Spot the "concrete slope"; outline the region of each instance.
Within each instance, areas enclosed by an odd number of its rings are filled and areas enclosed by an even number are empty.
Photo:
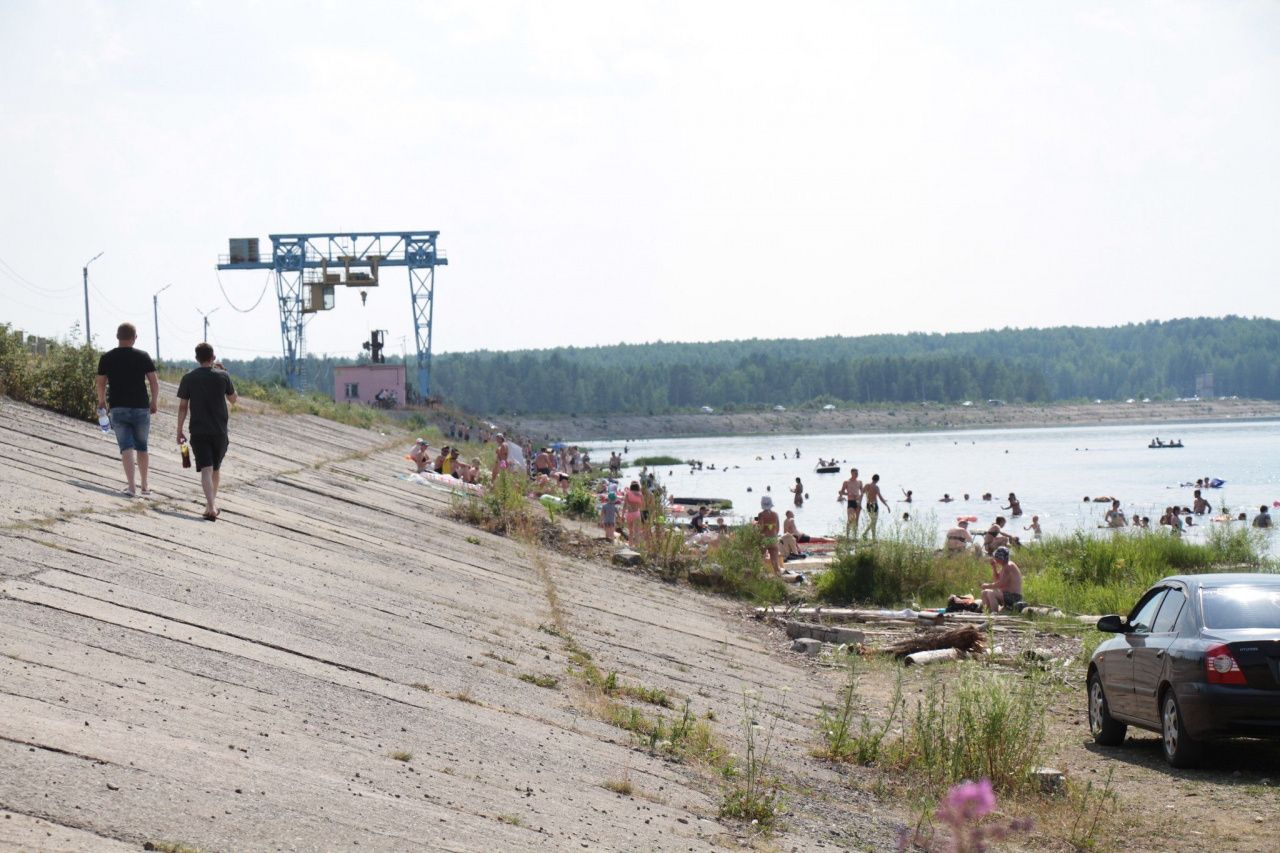
[[[115,493],[123,482],[113,440],[86,423],[0,400],[0,849],[133,850],[146,841],[181,843],[203,850],[458,849],[701,849],[735,843],[750,830],[718,818],[722,783],[708,767],[654,757],[629,734],[594,717],[561,637],[567,630],[603,671],[617,671],[623,682],[661,688],[706,716],[731,750],[741,750],[742,693],[764,688],[769,720],[777,719],[777,771],[791,783],[789,829],[776,842],[781,849],[893,846],[892,821],[832,772],[806,759],[819,702],[832,697],[832,682],[789,655],[738,606],[596,563],[544,552],[461,525],[448,517],[449,495],[397,479],[408,440],[307,417],[238,410],[225,472],[223,515],[217,522],[202,521],[195,472],[179,468],[171,404],[158,416],[152,434],[155,499],[129,501]],[[603,783],[629,778],[636,793],[619,796]],[[521,680],[520,675],[557,677],[554,690]]]

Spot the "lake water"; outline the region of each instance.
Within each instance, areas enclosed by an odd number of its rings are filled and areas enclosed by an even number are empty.
[[[1096,529],[1109,505],[1082,501],[1085,496],[1115,495],[1129,518],[1135,513],[1150,517],[1154,526],[1168,504],[1193,505],[1192,488],[1178,485],[1206,477],[1226,480],[1224,488],[1204,491],[1216,514],[1222,505],[1253,518],[1259,506],[1280,499],[1280,421],[1259,422],[1139,425],[959,431],[920,433],[784,435],[579,442],[590,450],[593,463],[607,465],[610,451],[628,449],[623,459],[659,455],[699,460],[718,469],[690,472],[688,466],[661,467],[656,473],[673,496],[730,498],[738,515],[749,517],[757,513],[761,495],[772,495],[777,510],[795,509],[800,530],[815,536],[842,530],[846,509],[835,497],[850,467],[857,467],[864,482],[877,472],[893,512],[880,525],[907,512],[944,530],[959,516],[978,516],[972,529],[984,529],[999,514],[1011,490],[1019,497],[1025,515],[1009,525],[1018,531],[1038,514],[1044,534]],[[841,474],[815,474],[818,457],[840,459]],[[1184,442],[1184,449],[1152,450],[1146,447],[1153,437]],[[795,508],[790,489],[799,476],[810,498]],[[1204,528],[1191,527],[1187,539],[1202,539]],[[911,505],[901,500],[906,489],[914,491]],[[937,501],[946,492],[957,500],[945,504]],[[991,492],[993,501],[980,500],[984,492]]]

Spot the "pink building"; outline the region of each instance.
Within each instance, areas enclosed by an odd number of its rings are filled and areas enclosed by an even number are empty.
[[[336,402],[382,406],[386,408],[401,408],[404,404],[406,389],[406,369],[404,365],[394,364],[367,364],[354,366],[339,366],[334,368],[334,398]]]

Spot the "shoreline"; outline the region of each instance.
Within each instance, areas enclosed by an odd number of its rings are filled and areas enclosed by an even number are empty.
[[[1000,406],[915,404],[831,411],[808,411],[721,413],[680,413],[660,415],[523,416],[503,419],[514,431],[546,440],[558,439],[573,442],[784,434],[932,432],[952,430],[1034,428],[1162,423],[1246,422],[1280,420],[1280,401],[1254,400],[1219,400],[1213,401],[1133,403],[1005,404]]]

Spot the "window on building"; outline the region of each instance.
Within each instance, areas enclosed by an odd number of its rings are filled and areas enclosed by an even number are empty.
[[[345,383],[345,399],[359,399],[359,394],[358,383]]]

